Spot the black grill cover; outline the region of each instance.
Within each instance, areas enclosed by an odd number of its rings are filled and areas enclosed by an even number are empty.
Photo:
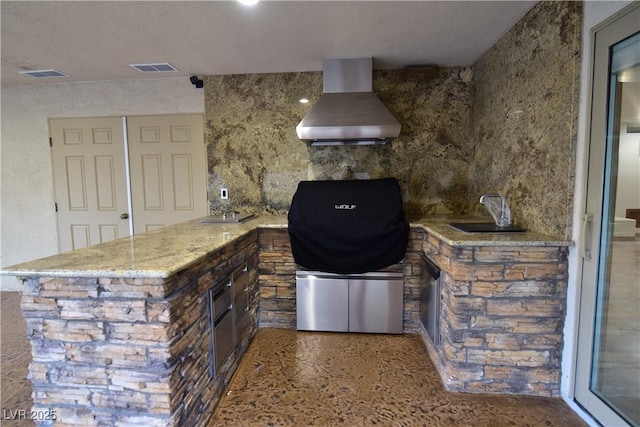
[[[373,180],[331,181],[301,181],[293,197],[288,217],[288,227],[294,259],[298,264],[307,269],[333,273],[348,274],[375,271],[399,262],[404,258],[409,236],[409,224],[404,215],[398,182],[393,177]]]

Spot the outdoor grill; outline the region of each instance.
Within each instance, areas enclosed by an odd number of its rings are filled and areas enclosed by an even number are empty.
[[[308,330],[392,333],[402,333],[403,275],[399,271],[379,271],[404,260],[409,234],[409,225],[404,214],[398,181],[392,178],[369,180],[329,181],[301,181],[293,198],[288,217],[288,227],[294,259],[300,268],[296,273],[297,329]]]
[[[397,180],[393,178],[369,180],[325,181],[301,181],[292,200],[288,218],[289,224],[288,228],[295,261],[306,269],[335,273],[359,273],[375,271],[403,260],[408,240],[409,226],[404,214],[399,186]]]

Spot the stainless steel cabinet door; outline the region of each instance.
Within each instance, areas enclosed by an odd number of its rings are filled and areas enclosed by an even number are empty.
[[[297,330],[327,331],[346,332],[349,328],[348,304],[349,292],[349,283],[347,278],[324,277],[310,274],[302,276],[298,276],[296,281],[297,325]]]
[[[377,280],[367,279],[350,279],[349,284],[349,330],[353,332],[376,333],[403,333],[403,280],[390,278]]]
[[[233,318],[231,310],[229,310],[215,323],[214,336],[215,368],[217,371],[233,349],[234,344],[233,339]]]

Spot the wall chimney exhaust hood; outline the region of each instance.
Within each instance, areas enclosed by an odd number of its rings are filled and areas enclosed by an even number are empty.
[[[313,146],[342,145],[368,145],[388,143],[399,135],[401,126],[398,122],[372,91],[372,57],[367,58],[323,59],[323,93],[317,102],[297,126],[296,131],[299,138]]]

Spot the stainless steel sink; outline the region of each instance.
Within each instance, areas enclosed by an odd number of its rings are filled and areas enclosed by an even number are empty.
[[[513,225],[503,226],[499,226],[494,223],[472,223],[449,223],[450,226],[464,232],[475,233],[485,233],[508,232],[524,232],[527,230]]]

